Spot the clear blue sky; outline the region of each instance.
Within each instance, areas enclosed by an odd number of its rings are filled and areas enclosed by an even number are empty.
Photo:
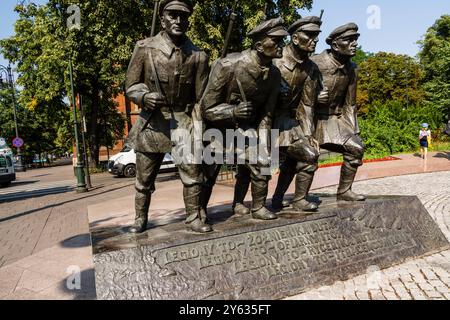
[[[450,14],[450,0],[429,0],[425,1],[421,0],[313,0],[313,9],[310,11],[304,10],[300,11],[303,16],[310,15],[319,15],[321,9],[325,9],[322,28],[323,31],[318,45],[317,52],[321,52],[328,47],[325,40],[332,30],[339,26],[348,22],[354,22],[359,25],[361,36],[359,42],[365,51],[374,52],[384,51],[415,56],[421,48],[416,44],[439,17],[445,14]],[[380,29],[368,29],[367,22],[371,15],[367,13],[367,9],[373,5],[377,6],[380,10]]]
[[[19,16],[14,12],[14,7],[22,2],[21,0],[0,0],[0,39],[3,39],[9,37],[14,34],[14,23]],[[0,53],[0,64],[6,66],[8,63]],[[39,4],[43,4],[47,3],[47,0],[35,0],[34,3]],[[24,3],[27,3],[31,1],[25,0]]]
[[[430,0],[426,1],[420,0],[314,0],[312,11],[301,10],[302,15],[319,15],[321,9],[325,9],[323,29],[317,52],[320,52],[326,48],[325,37],[337,26],[353,21],[359,25],[361,34],[360,43],[365,51],[375,52],[384,51],[414,56],[419,52],[419,47],[416,43],[425,33],[428,28],[443,14],[450,14],[450,0]],[[13,11],[14,6],[21,0],[0,0],[0,38],[10,37],[14,31],[13,25],[18,16]],[[373,4],[380,8],[380,17],[381,29],[371,29],[367,28],[367,21],[370,16],[367,12],[367,8]],[[0,55],[0,64],[4,65],[8,63]],[[35,0],[34,2],[40,4],[46,3],[46,0]]]

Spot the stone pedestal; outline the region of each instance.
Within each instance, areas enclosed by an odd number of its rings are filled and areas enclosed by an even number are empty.
[[[215,231],[211,234],[201,235],[190,233],[182,221],[159,226],[137,236],[127,233],[127,227],[91,227],[98,299],[279,299],[298,294],[310,288],[331,284],[338,280],[345,280],[365,272],[370,267],[386,268],[411,258],[447,249],[450,245],[436,224],[416,197],[402,197],[396,196],[370,197],[366,202],[354,203],[337,203],[334,197],[321,195],[323,202],[319,212],[309,215],[286,211],[279,214],[279,219],[272,221],[255,221],[249,216],[232,216],[229,207],[215,208],[211,216]]]

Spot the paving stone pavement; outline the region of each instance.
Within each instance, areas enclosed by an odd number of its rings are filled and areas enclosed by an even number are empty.
[[[381,271],[375,266],[369,268],[367,273],[346,281],[340,281],[330,286],[321,287],[290,298],[288,300],[429,300],[450,300],[450,250],[442,252],[418,259],[411,260],[407,262]],[[450,172],[440,172],[438,173],[419,174],[363,181],[355,183],[353,189],[356,192],[372,195],[417,195],[437,224],[450,242]],[[313,191],[320,193],[336,193],[336,186]]]
[[[86,214],[86,207],[89,203],[105,201],[116,198],[125,192],[133,192],[133,182],[128,179],[116,181],[105,175],[108,179],[106,185],[102,185],[102,178],[95,177],[98,181],[97,186],[88,193],[80,194],[72,192],[53,194],[14,201],[0,202],[0,267],[7,265],[41,251],[75,236],[89,233],[88,221]]]
[[[129,182],[123,182],[94,190],[88,194],[78,196],[74,193],[54,195],[1,204],[0,225],[0,267],[0,299],[96,299],[94,273],[86,213],[86,206],[95,203],[101,203],[133,194],[133,185]],[[400,265],[380,271],[374,266],[366,274],[328,286],[308,291],[288,299],[344,299],[348,300],[365,299],[417,299],[450,299],[450,251],[444,251],[430,256],[412,260]],[[450,238],[450,171],[392,177],[355,183],[354,191],[375,195],[383,194],[410,195],[417,195],[449,240]],[[74,265],[80,269],[81,290],[69,290],[67,284],[71,280],[68,273]],[[336,193],[336,187],[313,190],[318,193]]]

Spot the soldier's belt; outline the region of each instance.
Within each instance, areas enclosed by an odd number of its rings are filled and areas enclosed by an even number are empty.
[[[188,114],[188,115],[192,115],[191,114],[195,105],[193,102],[192,104],[182,105],[178,105],[166,106],[162,107],[159,109],[161,113],[166,120],[169,120],[173,118],[172,114],[175,112],[179,113],[180,112],[184,112]],[[140,115],[140,116],[145,119],[149,119],[158,112],[156,111],[151,112],[146,110],[141,110]]]
[[[169,111],[178,112],[191,112],[195,105],[195,103],[189,103],[187,104],[172,104],[161,108],[162,111],[166,111],[171,112]]]
[[[192,112],[195,105],[194,103],[188,103],[190,104],[185,104],[173,105],[162,107],[160,109],[165,119],[169,119],[172,118],[172,113],[175,112],[184,112],[190,115]]]
[[[326,120],[331,117],[341,117],[342,115],[342,113],[316,113],[316,115],[317,119],[322,120]]]

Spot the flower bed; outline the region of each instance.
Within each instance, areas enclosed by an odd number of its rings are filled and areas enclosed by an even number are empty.
[[[379,162],[390,161],[400,160],[402,159],[390,156],[388,157],[387,157],[376,159],[367,159],[363,160],[363,163]],[[319,165],[319,168],[323,168],[337,166],[341,166],[343,162],[337,162],[335,163],[331,163],[327,164]]]

